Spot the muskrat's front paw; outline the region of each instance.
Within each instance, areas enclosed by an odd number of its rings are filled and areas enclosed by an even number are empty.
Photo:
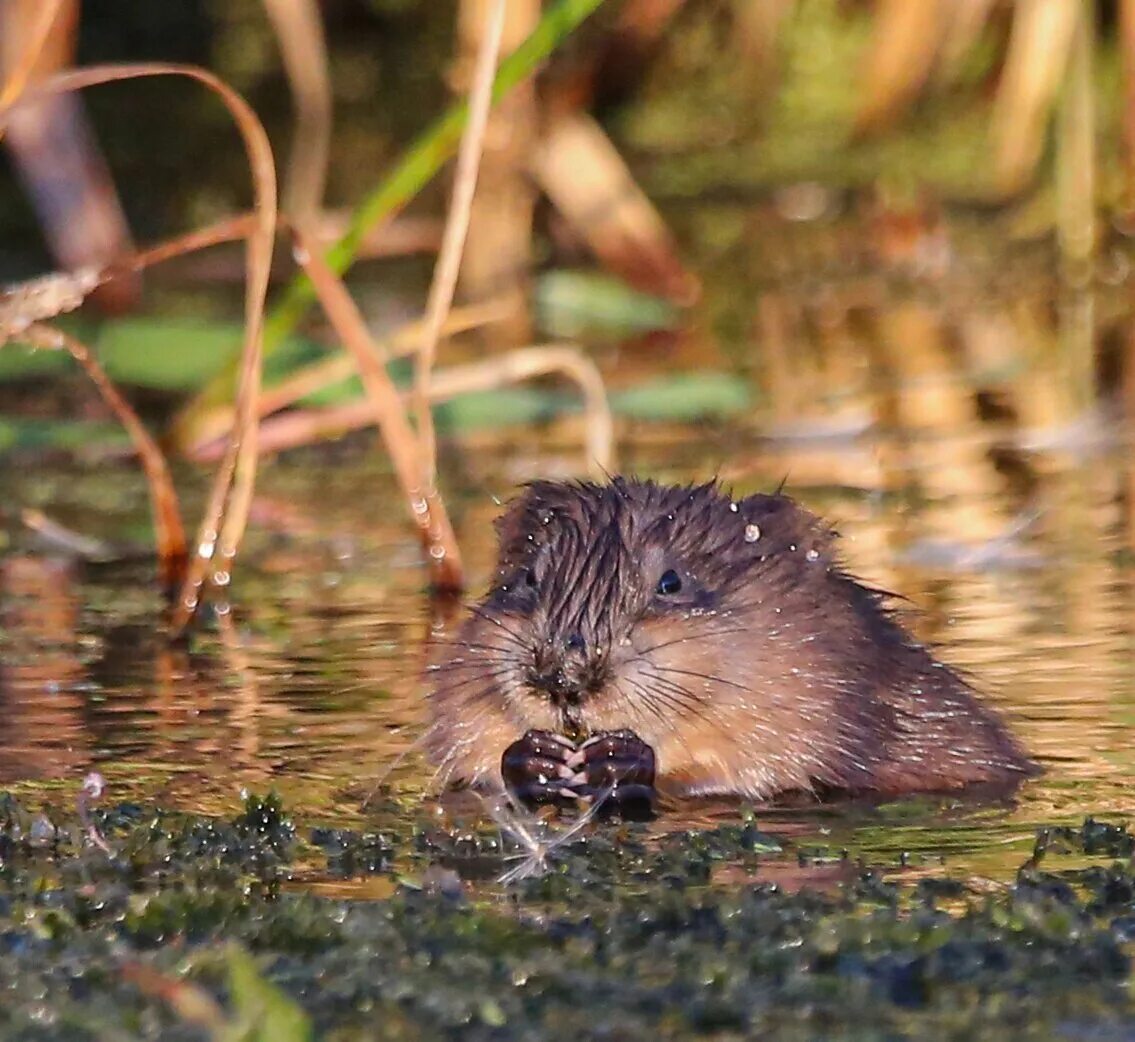
[[[582,796],[605,796],[604,804],[618,810],[626,816],[630,813],[637,816],[643,812],[650,813],[655,793],[655,757],[653,749],[629,729],[598,734],[587,740],[566,761],[568,768],[577,770],[573,791]]]
[[[523,737],[507,747],[501,759],[501,773],[507,788],[520,800],[527,803],[561,803],[575,798],[574,784],[578,783],[577,770],[568,764],[568,759],[577,753],[576,747],[569,739],[547,731],[529,730]]]

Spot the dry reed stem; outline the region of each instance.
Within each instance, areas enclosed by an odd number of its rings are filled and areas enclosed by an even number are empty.
[[[554,344],[528,347],[477,362],[451,367],[436,373],[431,394],[433,400],[440,401],[473,391],[494,389],[504,385],[555,373],[566,376],[578,385],[582,393],[585,417],[587,469],[593,477],[601,478],[615,470],[613,421],[602,377],[597,367],[579,348],[564,344]]]
[[[1061,102],[1057,127],[1056,157],[1057,221],[1057,240],[1067,276],[1086,281],[1097,240],[1096,217],[1096,123],[1093,73],[1094,19],[1091,5],[1086,5],[1077,9],[1066,83]]]
[[[441,247],[435,267],[426,309],[426,331],[417,359],[415,374],[415,412],[420,440],[421,456],[427,491],[432,490],[436,477],[436,440],[430,407],[429,381],[444,323],[452,303],[468,228],[486,127],[492,102],[492,89],[505,21],[505,0],[496,0],[490,14],[487,28],[482,38],[470,92],[469,117],[462,135],[457,157],[454,186]]]
[[[13,106],[5,127],[7,148],[58,268],[67,271],[106,264],[133,251],[132,238],[108,164],[100,150],[81,98],[72,94],[48,94],[27,105]],[[30,85],[73,65],[80,12],[79,0],[66,0],[57,8],[52,27],[27,78]],[[43,10],[42,0],[5,0],[0,5],[0,69],[8,69],[23,59]],[[121,278],[98,288],[94,298],[103,311],[120,312],[135,307],[142,289],[139,278]]]
[[[1121,115],[1124,188],[1122,203],[1128,217],[1135,212],[1135,0],[1121,0],[1120,12],[1119,41],[1123,78]]]
[[[906,110],[927,82],[942,38],[942,26],[946,11],[942,0],[884,0],[876,5],[872,42],[864,64],[865,74],[861,100],[855,120],[855,131],[861,134],[876,131],[890,124]]]
[[[1020,191],[1032,172],[1041,153],[1045,128],[1066,67],[1074,35],[1077,3],[1066,0],[1030,0],[1016,7],[1007,57],[994,104],[990,130],[994,145],[993,180],[995,189],[1003,195]]]
[[[178,635],[195,615],[207,570],[214,584],[226,585],[245,525],[257,466],[257,398],[259,389],[264,307],[274,240],[277,211],[275,167],[267,135],[252,109],[238,93],[209,71],[194,66],[169,63],[142,63],[96,66],[59,74],[25,91],[23,97],[49,92],[67,92],[105,83],[158,76],[178,76],[193,79],[217,95],[226,106],[241,135],[252,175],[255,223],[247,238],[248,274],[245,297],[245,331],[238,386],[237,425],[216,476],[198,532],[195,554],[191,555],[170,619],[171,631]]]
[[[409,501],[410,511],[421,535],[434,587],[439,590],[461,590],[463,582],[461,559],[455,536],[443,503],[426,474],[421,444],[403,407],[400,395],[387,370],[356,303],[339,278],[330,269],[318,248],[313,251],[306,246],[306,237],[296,228],[296,258],[312,281],[323,309],[343,344],[354,356],[373,418],[377,423],[398,479]]]
[[[354,357],[348,352],[341,352],[302,368],[289,378],[263,390],[260,401],[260,413],[262,417],[278,411],[310,395],[342,382],[359,372]],[[483,326],[507,316],[509,305],[507,299],[452,309],[442,331],[447,336]],[[384,364],[391,359],[412,354],[420,350],[425,329],[423,320],[413,320],[375,341],[376,350]]]
[[[137,251],[130,257],[119,263],[130,270],[138,271],[180,256],[221,244],[248,238],[256,226],[257,219],[254,213],[246,213],[223,219],[203,228],[194,230]]]
[[[531,172],[558,211],[604,264],[639,289],[663,296],[682,307],[694,304],[702,291],[698,278],[682,266],[677,245],[662,218],[601,126],[592,117],[578,111],[556,119],[545,128],[529,160]]]
[[[936,87],[944,90],[956,82],[964,67],[966,60],[988,24],[997,0],[953,0],[947,9],[948,20],[940,47],[938,62],[932,78]]]
[[[532,341],[531,274],[533,263],[533,221],[538,192],[526,170],[527,157],[538,130],[536,82],[531,78],[497,100],[489,116],[458,282],[458,294],[474,300],[506,296],[512,303],[510,312],[479,337],[480,342],[508,349]],[[487,15],[494,0],[460,0],[456,27],[457,53],[452,76],[455,90],[466,93],[488,23]],[[529,37],[541,21],[541,0],[512,0],[507,6],[501,45],[502,61]]]
[[[601,477],[615,469],[613,423],[601,375],[583,351],[569,345],[521,348],[502,356],[437,371],[430,385],[431,403],[443,402],[472,391],[491,390],[525,379],[560,373],[579,385],[583,395],[587,466],[592,476]],[[374,422],[374,408],[370,401],[362,400],[322,409],[297,410],[268,420],[263,423],[261,445],[264,453],[283,451],[367,427]],[[215,459],[218,451],[212,446],[205,446],[198,457],[204,461]],[[410,392],[401,392],[403,403],[410,403]]]
[[[16,60],[15,67],[6,79],[0,92],[0,139],[3,138],[6,122],[2,117],[23,93],[34,71],[63,4],[63,0],[45,0],[38,14],[37,19],[28,35],[28,42],[22,49]]]
[[[278,40],[296,111],[282,207],[292,220],[306,228],[321,210],[326,181],[332,124],[332,97],[326,41],[319,6],[312,0],[264,0],[265,8]]]
[[[88,347],[76,338],[48,325],[35,323],[22,332],[22,339],[39,349],[66,350],[86,372],[102,398],[131,438],[146,476],[150,495],[159,565],[159,573],[163,588],[169,594],[173,593],[184,571],[187,554],[186,539],[177,496],[167,462],[157,443],[99,364]]]

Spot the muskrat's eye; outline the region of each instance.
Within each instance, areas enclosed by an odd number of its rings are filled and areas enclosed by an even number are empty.
[[[678,593],[682,587],[681,579],[675,570],[669,569],[660,577],[657,588],[658,595],[668,596]]]
[[[525,570],[524,575],[524,580],[526,585],[531,588],[537,587],[538,583],[536,572],[530,568]]]

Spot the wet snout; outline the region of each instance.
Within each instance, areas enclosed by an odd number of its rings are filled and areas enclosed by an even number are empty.
[[[576,705],[602,683],[604,670],[602,662],[597,659],[584,636],[578,632],[572,632],[564,637],[550,638],[538,647],[528,679],[531,685],[548,695],[556,706]]]

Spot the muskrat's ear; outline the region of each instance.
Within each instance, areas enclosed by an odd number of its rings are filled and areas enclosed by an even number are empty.
[[[785,551],[796,551],[806,554],[813,551],[824,559],[831,560],[836,533],[817,516],[799,505],[790,497],[778,494],[757,494],[747,497],[738,504],[739,510],[747,526],[755,526],[756,541],[769,554]]]
[[[495,521],[501,566],[507,563],[519,564],[530,552],[534,544],[533,533],[540,533],[544,527],[542,518],[548,515],[555,499],[556,484],[545,481],[535,481],[526,486],[521,493],[507,504],[505,510]]]
[[[518,541],[523,540],[536,499],[536,490],[530,485],[506,504],[504,512],[495,519],[494,526],[497,534],[499,546],[502,551]]]

